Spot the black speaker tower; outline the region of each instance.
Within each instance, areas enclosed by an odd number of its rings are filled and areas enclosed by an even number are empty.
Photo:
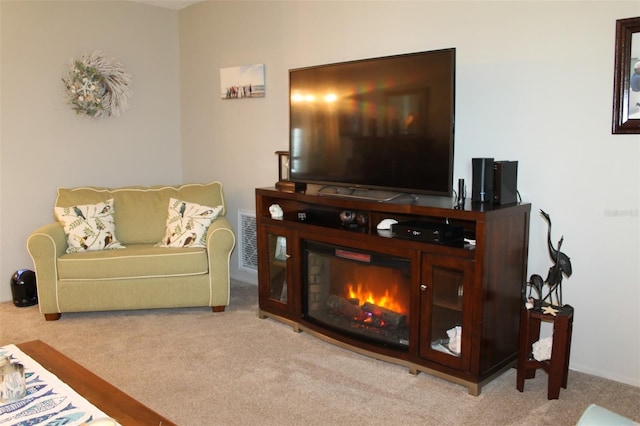
[[[494,178],[494,158],[472,158],[472,170],[473,174],[472,185],[472,202],[493,202]]]
[[[517,202],[517,177],[518,161],[496,161],[494,164],[494,190],[493,199],[495,204],[511,204]]]

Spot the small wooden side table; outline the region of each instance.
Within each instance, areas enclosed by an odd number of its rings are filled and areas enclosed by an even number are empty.
[[[536,370],[542,368],[548,375],[548,399],[559,399],[560,387],[567,388],[568,372],[571,342],[574,310],[569,304],[561,307],[553,307],[559,311],[554,315],[544,312],[540,309],[534,309],[528,310],[523,307],[521,312],[520,341],[517,376],[517,388],[521,393],[524,388],[525,379],[535,378]],[[553,323],[553,330],[551,360],[536,361],[532,356],[532,345],[539,340],[541,321]]]

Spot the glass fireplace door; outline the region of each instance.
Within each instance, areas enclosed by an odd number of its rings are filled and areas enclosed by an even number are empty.
[[[406,349],[409,344],[409,326],[411,266],[410,259],[315,242],[305,241],[303,300],[303,315],[305,319],[331,330],[350,337],[382,345]]]

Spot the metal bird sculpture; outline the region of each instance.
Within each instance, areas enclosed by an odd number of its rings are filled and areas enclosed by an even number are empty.
[[[549,293],[545,299],[548,298],[553,299],[553,293],[555,295],[558,305],[562,306],[562,295],[561,286],[563,278],[563,275],[570,277],[572,273],[572,268],[570,258],[564,253],[560,251],[564,238],[562,235],[556,248],[553,246],[551,238],[551,231],[552,225],[550,217],[545,211],[540,210],[541,215],[544,217],[548,224],[548,228],[547,239],[549,254],[555,264],[549,269],[549,271],[545,282],[549,285]]]
[[[527,283],[529,288],[529,292],[527,296],[527,302],[528,302],[535,306],[536,299],[538,302],[536,307],[539,307],[540,302],[543,298],[543,292],[544,282],[542,277],[537,274],[533,274],[530,278],[529,282]],[[537,297],[533,298],[533,290],[535,290]]]
[[[564,239],[563,235],[555,248],[552,242],[551,233],[552,224],[549,214],[540,209],[540,213],[548,223],[547,242],[550,257],[554,263],[549,269],[547,277],[544,281],[540,275],[532,274],[527,284],[529,292],[526,296],[526,301],[528,305],[538,308],[542,307],[542,302],[546,302],[553,305],[563,306],[562,299],[562,289],[561,287],[563,276],[570,277],[572,273],[571,259],[565,253],[561,252],[561,247]],[[545,285],[548,285],[548,293],[544,296],[543,291]],[[534,299],[533,294],[534,290],[538,297]]]

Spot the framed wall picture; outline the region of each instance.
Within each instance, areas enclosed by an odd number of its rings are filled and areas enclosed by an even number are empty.
[[[640,134],[640,17],[616,20],[615,54],[614,69],[614,80],[612,134]]]
[[[259,98],[265,97],[265,69],[264,64],[253,64],[223,68],[220,69],[220,80],[221,98],[226,100],[230,99]]]

